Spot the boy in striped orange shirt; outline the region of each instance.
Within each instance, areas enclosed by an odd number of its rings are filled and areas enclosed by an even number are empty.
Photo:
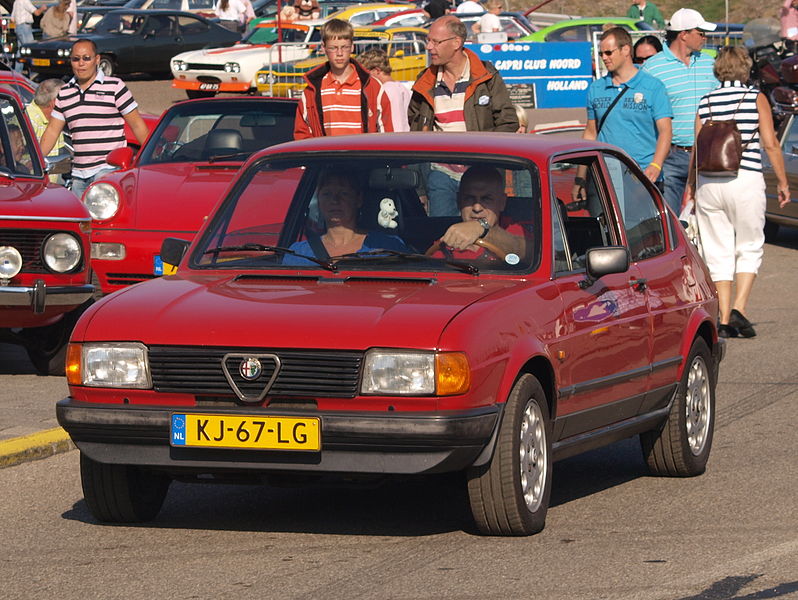
[[[307,83],[298,103],[294,132],[295,140],[312,137],[393,131],[390,101],[379,80],[373,77],[351,58],[353,50],[353,28],[349,22],[334,18],[322,26],[322,47],[328,61],[304,75]]]

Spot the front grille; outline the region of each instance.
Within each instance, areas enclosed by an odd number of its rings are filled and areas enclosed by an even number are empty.
[[[153,274],[119,273],[107,273],[108,285],[130,285],[155,278],[157,276]]]
[[[192,63],[187,63],[187,70],[210,71],[224,71],[224,64],[214,64]]]
[[[43,263],[41,255],[41,249],[46,238],[51,234],[57,232],[50,230],[22,229],[0,229],[0,246],[11,246],[15,248],[20,252],[23,262],[22,273],[46,273],[48,271]]]
[[[234,394],[223,372],[222,361],[224,355],[229,353],[276,354],[279,358],[282,366],[268,396],[340,397],[351,398],[357,395],[363,352],[353,351],[297,350],[281,350],[258,348],[206,348],[154,346],[149,348],[149,360],[154,390],[159,392],[182,393],[205,396],[230,396]],[[268,379],[264,379],[259,385],[264,385]]]

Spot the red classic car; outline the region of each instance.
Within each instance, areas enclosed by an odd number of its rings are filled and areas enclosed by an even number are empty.
[[[84,495],[91,513],[102,522],[142,521],[156,517],[172,478],[277,480],[464,472],[475,524],[484,534],[527,535],[543,529],[550,496],[554,461],[638,434],[649,469],[656,475],[691,476],[705,471],[713,436],[717,369],[725,347],[717,335],[717,296],[704,265],[657,191],[622,150],[598,143],[529,135],[408,133],[325,138],[292,142],[251,157],[192,244],[166,239],[161,254],[178,272],[107,297],[90,308],[74,329],[68,353],[69,397],[57,403],[58,420],[79,447]],[[566,175],[584,179],[584,200],[572,214],[552,184]],[[460,180],[456,198],[429,184],[435,176]],[[454,202],[454,214],[430,217],[420,200],[439,206]]]
[[[224,98],[188,101],[174,105],[165,111],[145,145],[135,157],[129,148],[118,149],[109,155],[108,162],[121,168],[88,187],[82,198],[94,220],[92,236],[92,265],[102,292],[107,294],[134,283],[153,278],[164,273],[159,253],[162,240],[169,236],[192,237],[223,194],[245,160],[257,150],[292,139],[296,100],[251,97],[234,99]]]
[[[93,294],[94,288],[90,283],[89,256],[89,237],[91,220],[85,207],[65,188],[49,183],[43,160],[18,96],[10,91],[0,89],[0,237],[0,339],[24,345],[37,371],[42,374],[63,374],[66,343],[72,327]]]

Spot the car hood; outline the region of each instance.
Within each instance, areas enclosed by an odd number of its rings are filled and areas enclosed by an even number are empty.
[[[175,232],[185,231],[194,233],[198,230],[206,216],[210,214],[237,173],[240,165],[235,163],[209,165],[205,163],[198,165],[191,163],[167,163],[158,165],[150,165],[106,176],[104,180],[116,183],[124,192],[125,209],[114,222],[114,227],[130,227],[139,230],[167,230]],[[163,190],[169,190],[168,195],[164,195]]]
[[[250,68],[259,68],[270,61],[277,62],[305,58],[311,53],[307,47],[292,47],[272,48],[268,45],[253,45],[247,44],[230,47],[203,49],[184,52],[171,59],[202,64],[223,64],[230,62],[246,63]]]
[[[11,181],[3,179],[0,188],[0,218],[14,217],[23,218],[83,219],[90,218],[87,209],[72,193],[60,186],[49,186],[43,181]]]
[[[382,346],[435,349],[444,328],[465,307],[492,294],[514,286],[516,282],[509,280],[471,278],[446,280],[372,277],[357,279],[327,274],[318,280],[291,279],[288,273],[267,272],[240,277],[180,276],[161,278],[136,285],[107,297],[87,314],[73,334],[73,339],[98,341],[129,340],[149,344],[254,347],[363,349]]]

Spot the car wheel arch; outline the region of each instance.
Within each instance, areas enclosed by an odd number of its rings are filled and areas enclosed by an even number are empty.
[[[703,338],[711,352],[715,353],[715,349],[718,344],[717,328],[715,322],[707,312],[702,310],[694,312],[684,329],[685,333],[682,339],[679,354],[683,358],[678,370],[678,375],[680,378],[686,366],[686,359],[695,340],[699,337]]]

